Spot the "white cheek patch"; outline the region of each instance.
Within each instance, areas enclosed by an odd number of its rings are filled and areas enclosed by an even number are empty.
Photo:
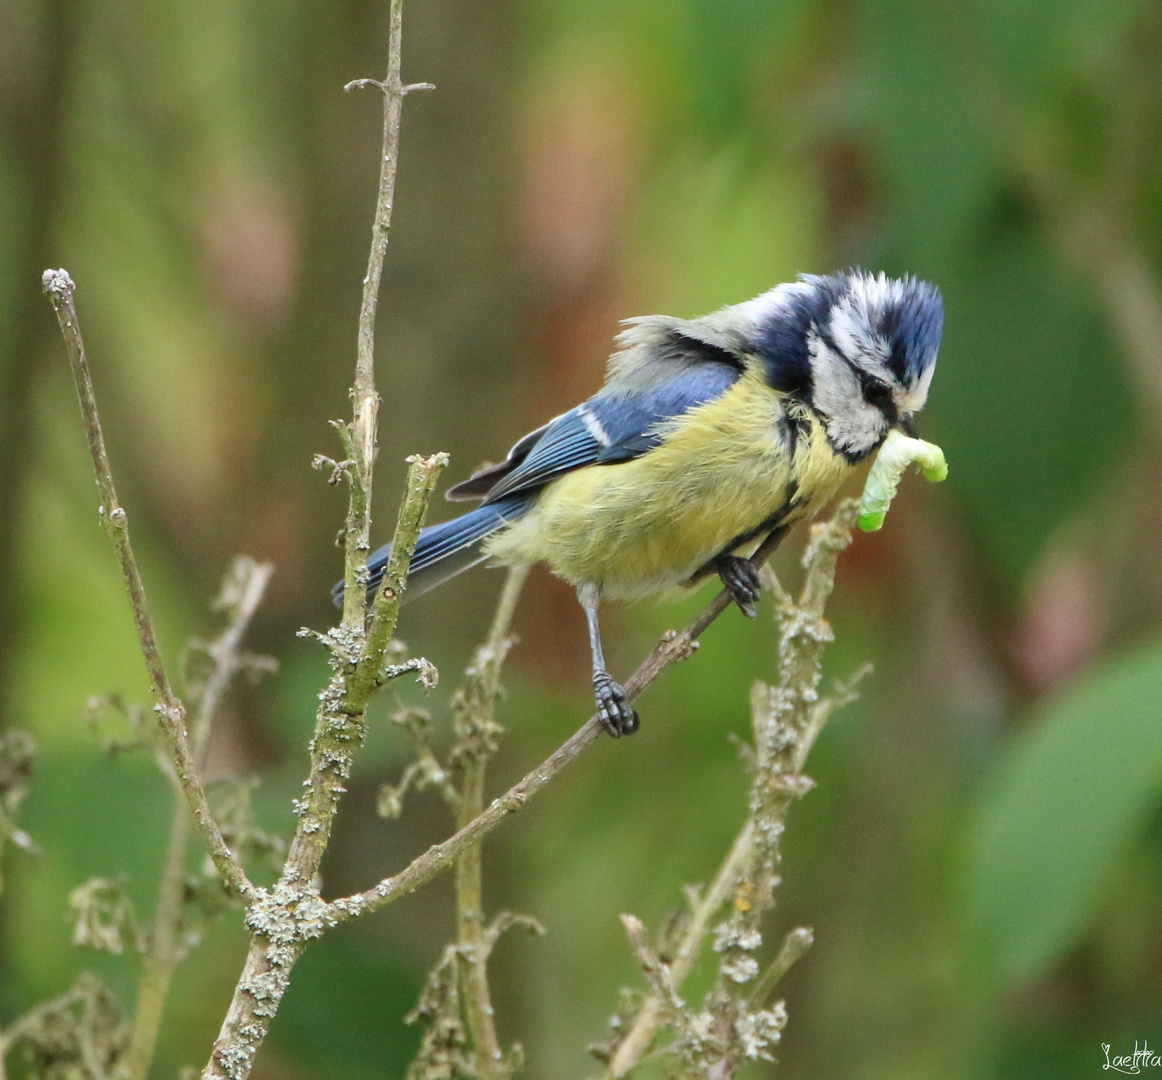
[[[816,410],[827,418],[827,430],[832,442],[839,448],[852,453],[860,453],[875,447],[886,429],[886,420],[881,410],[866,403],[858,377],[852,367],[826,345],[816,333],[811,333],[808,342],[813,376],[812,403]]]
[[[808,339],[808,346],[813,377],[812,402],[818,410],[830,416],[835,416],[840,413],[850,411],[854,404],[862,400],[859,381],[853,369],[827,345],[823,341],[817,333],[811,332]]]

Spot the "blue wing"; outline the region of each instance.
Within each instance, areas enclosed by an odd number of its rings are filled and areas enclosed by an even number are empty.
[[[534,489],[569,471],[595,464],[610,464],[630,460],[648,452],[661,441],[660,427],[666,421],[724,394],[741,374],[738,366],[725,362],[705,361],[691,365],[676,365],[673,374],[639,390],[624,390],[615,385],[604,388],[583,404],[562,415],[516,444],[505,463],[480,473],[448,492],[450,498],[481,497],[488,503],[512,493]]]

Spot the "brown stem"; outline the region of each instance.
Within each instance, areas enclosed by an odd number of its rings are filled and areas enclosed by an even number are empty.
[[[581,728],[538,766],[447,840],[432,846],[397,875],[385,879],[366,891],[332,902],[333,917],[340,923],[376,910],[412,892],[451,866],[466,848],[477,843],[508,816],[517,812],[550,780],[584,751],[603,731],[594,714]],[[724,589],[714,597],[696,620],[680,633],[665,635],[625,683],[627,698],[633,701],[668,666],[691,655],[700,636],[731,603],[730,593]],[[760,567],[774,550],[782,535],[772,534],[750,559]]]
[[[743,867],[750,858],[753,836],[753,822],[748,818],[707,892],[693,906],[690,920],[670,967],[670,983],[674,992],[678,992],[697,960],[711,920],[734,891]],[[619,1045],[605,1075],[619,1080],[635,1068],[652,1044],[654,1038],[663,1021],[663,1009],[666,999],[658,994],[652,994],[641,1007],[629,1031]]]
[[[317,877],[334,818],[364,732],[366,702],[380,682],[383,656],[398,616],[400,595],[427,503],[446,456],[412,460],[406,494],[395,533],[391,561],[367,627],[367,558],[370,547],[372,479],[376,447],[379,398],[374,378],[374,335],[376,310],[391,221],[403,99],[409,89],[401,79],[402,0],[391,0],[387,74],[382,84],[384,119],[379,187],[359,322],[351,424],[339,426],[348,458],[341,464],[350,484],[345,531],[345,592],[341,627],[324,638],[331,649],[334,675],[320,697],[306,790],[296,807],[300,819],[279,881],[269,894],[264,892],[248,907],[247,922],[253,934],[246,964],[203,1076],[220,1080],[242,1080],[247,1077],[288,984],[292,968],[308,942],[334,923],[318,893]]]
[[[528,572],[527,566],[510,569],[486,642],[478,653],[465,694],[464,715],[458,719],[463,774],[457,810],[457,827],[463,829],[483,810],[486,766],[492,750],[491,733],[499,731],[494,720],[495,703],[498,692],[501,666],[510,643],[508,637],[516,603]],[[459,948],[462,965],[465,1013],[477,1060],[477,1073],[482,1080],[505,1077],[503,1054],[497,1034],[487,972],[489,948],[484,920],[481,848],[479,843],[466,847],[456,862],[456,886]]]
[[[367,556],[370,549],[372,478],[377,448],[377,419],[380,399],[375,386],[374,355],[375,322],[393,209],[403,99],[411,89],[428,88],[428,83],[405,87],[401,78],[402,0],[391,0],[387,74],[383,83],[364,79],[348,84],[346,89],[373,85],[383,92],[384,104],[380,174],[367,271],[364,279],[357,337],[357,354],[354,384],[351,392],[354,404],[354,419],[347,430],[348,468],[350,495],[345,534],[346,561],[343,624],[348,627],[363,629],[366,608]]]
[[[228,848],[212,815],[190,749],[183,705],[173,692],[157,645],[143,585],[129,538],[128,516],[118,501],[105,445],[74,300],[75,285],[66,270],[45,270],[43,277],[44,289],[53,305],[64,338],[76,386],[100,495],[99,517],[108,534],[120,564],[155,701],[155,707],[174,768],[187,801],[209,845],[213,861],[229,890],[247,899],[255,892],[239,861]]]
[[[177,941],[182,911],[183,883],[191,820],[181,789],[171,771],[166,770],[171,777],[176,803],[149,944],[143,960],[130,1048],[118,1068],[118,1075],[133,1080],[146,1080],[153,1059],[165,1005],[175,970],[184,953]],[[198,707],[192,727],[192,741],[195,761],[200,768],[220,698],[243,662],[238,649],[264,593],[274,566],[237,558],[223,590],[222,605],[232,610],[227,626],[208,651],[215,664],[198,696]]]

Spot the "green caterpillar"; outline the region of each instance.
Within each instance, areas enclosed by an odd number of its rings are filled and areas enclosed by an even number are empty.
[[[859,528],[866,532],[878,531],[882,526],[903,473],[913,463],[918,464],[929,481],[940,482],[946,479],[948,470],[943,452],[938,445],[904,435],[899,429],[893,429],[888,435],[877,455],[867,479],[860,503]]]

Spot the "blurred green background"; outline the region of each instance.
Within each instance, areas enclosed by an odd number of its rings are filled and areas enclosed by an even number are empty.
[[[1082,1078],[1143,1040],[1162,1048],[1162,5],[1153,0],[492,0],[411,0],[405,13],[404,76],[439,86],[409,98],[378,345],[382,416],[376,521],[386,537],[409,452],[451,451],[453,481],[597,387],[619,318],[656,311],[692,317],[794,277],[854,265],[934,280],[946,296],[946,338],[922,432],[947,450],[952,478],[939,490],[909,481],[880,535],[860,537],[841,562],[829,667],[840,678],[868,659],[877,673],[825,733],[808,768],[820,785],[792,812],[775,933],[807,923],[818,942],[784,984],[791,1017],[778,1070],[783,1078]],[[281,0],[3,0],[0,32],[0,725],[31,730],[42,749],[21,820],[44,854],[7,853],[0,913],[0,1026],[93,966],[131,1000],[131,966],[70,949],[66,895],[89,875],[123,875],[143,914],[150,911],[170,813],[167,789],[143,755],[106,758],[81,713],[89,694],[148,694],[114,562],[96,522],[93,483],[64,354],[38,278],[46,265],[73,273],[113,463],[168,657],[216,628],[206,605],[236,551],[278,564],[250,646],[279,657],[279,675],[233,693],[212,750],[211,772],[263,776],[255,799],[264,825],[288,832],[325,657],[294,631],[328,624],[343,495],[308,467],[313,453],[339,454],[328,419],[346,416],[379,144],[379,99],[341,86],[384,69],[387,0],[311,4]],[[729,734],[746,734],[749,682],[775,674],[769,604],[755,625],[728,611],[692,662],[668,673],[642,700],[643,731],[628,742],[601,741],[485,845],[487,903],[535,914],[549,935],[505,938],[493,964],[501,1036],[525,1043],[530,1077],[584,1077],[621,985],[639,985],[617,915],[631,910],[655,925],[680,903],[680,885],[711,877],[744,812],[745,788]],[[262,1079],[401,1077],[419,1036],[401,1022],[454,924],[447,878],[375,918],[332,935],[305,955],[255,1074]],[[583,619],[568,589],[538,571],[522,602],[501,717],[511,732],[491,774],[496,791],[529,769],[584,719],[590,707]],[[421,795],[398,824],[375,819],[375,789],[407,760],[383,697],[325,868],[328,895],[365,887],[450,830],[442,803]],[[245,940],[234,917],[219,923],[179,973],[154,1076],[204,1061],[244,955]],[[446,732],[448,697],[487,623],[500,575],[480,570],[407,610],[400,634],[444,672],[430,706]],[[626,673],[657,633],[688,618],[706,596],[683,604],[611,609],[605,623],[612,670]],[[777,562],[795,580],[797,538]]]

